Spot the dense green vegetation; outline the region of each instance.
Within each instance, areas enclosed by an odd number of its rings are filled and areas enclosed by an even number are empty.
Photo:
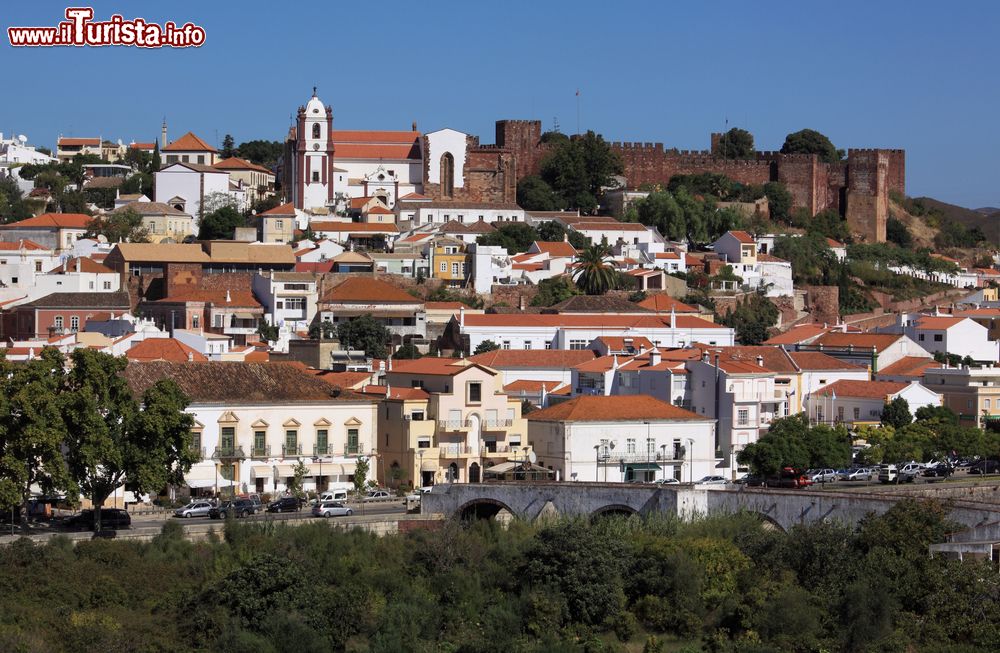
[[[780,151],[786,154],[815,154],[819,155],[820,160],[829,163],[836,163],[844,158],[844,151],[836,148],[827,136],[817,131],[810,129],[804,129],[799,131],[788,134]]]
[[[928,557],[927,545],[942,540],[949,527],[940,505],[907,501],[853,529],[835,523],[796,527],[788,533],[768,529],[753,515],[737,515],[683,523],[670,519],[566,520],[539,525],[514,521],[506,531],[494,522],[445,523],[442,529],[379,538],[359,532],[332,531],[326,523],[287,528],[270,523],[226,525],[224,539],[195,544],[184,541],[173,523],[150,544],[95,540],[76,545],[58,537],[43,546],[24,540],[0,550],[0,650],[29,653],[85,651],[372,652],[579,652],[780,653],[800,651],[968,653],[992,649],[1000,634],[1000,577],[987,565]]]
[[[748,159],[753,157],[755,151],[754,146],[754,140],[752,134],[746,130],[734,127],[722,134],[719,140],[718,145],[717,155],[723,158],[730,159]]]
[[[566,229],[562,224],[555,221],[549,221],[540,225],[537,229],[533,226],[526,223],[516,222],[495,223],[496,231],[477,237],[477,244],[488,246],[503,246],[510,254],[525,253],[534,241],[562,241],[566,237],[572,246],[578,249],[586,247],[589,243],[589,239],[579,232]]]
[[[935,246],[942,249],[951,247],[968,248],[991,245],[982,227],[976,224],[969,224],[970,216],[975,222],[985,219],[972,211],[926,198],[910,198],[892,190],[890,198],[911,215],[922,218],[927,225],[939,230],[934,239]]]
[[[746,296],[728,313],[717,318],[718,323],[735,329],[737,339],[740,344],[747,345],[758,345],[764,342],[768,337],[768,329],[776,324],[780,315],[776,306],[766,298],[764,294],[757,292]],[[728,265],[724,269],[732,269]]]
[[[556,132],[543,133],[542,140],[552,146],[551,152],[542,160],[540,175],[523,177],[518,183],[517,196],[518,204],[527,210],[541,210],[578,209],[584,213],[593,213],[597,208],[604,188],[613,186],[613,176],[623,173],[622,161],[600,134],[589,131],[584,135],[572,138]]]

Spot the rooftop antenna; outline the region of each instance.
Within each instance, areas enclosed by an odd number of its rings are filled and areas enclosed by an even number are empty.
[[[553,131],[557,133],[561,132],[560,131],[560,128],[558,120],[558,117],[554,117],[553,120]]]
[[[577,135],[581,134],[580,127],[581,122],[580,119],[580,91],[578,87],[576,91],[577,109]]]

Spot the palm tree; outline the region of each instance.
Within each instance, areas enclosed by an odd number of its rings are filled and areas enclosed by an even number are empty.
[[[574,280],[580,288],[590,295],[600,295],[605,293],[615,285],[616,270],[610,265],[611,249],[606,240],[598,244],[593,244],[578,252],[575,263]]]

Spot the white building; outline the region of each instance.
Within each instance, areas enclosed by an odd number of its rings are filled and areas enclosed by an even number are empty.
[[[506,249],[500,246],[487,246],[474,243],[468,245],[467,249],[472,265],[472,272],[470,284],[478,294],[490,293],[495,283],[513,283],[513,270],[511,258]]]
[[[672,478],[686,483],[716,473],[714,421],[648,396],[581,396],[528,414],[528,439],[537,456],[538,464],[554,470],[560,480],[598,482],[653,481]]]
[[[229,173],[206,165],[179,162],[171,164],[154,173],[155,201],[167,204],[179,211],[195,217],[199,225],[204,213],[202,207],[206,197],[217,193],[231,197]]]
[[[295,330],[305,330],[314,319],[317,311],[317,301],[318,297],[316,277],[310,273],[284,272],[266,272],[257,274],[253,277],[252,288],[255,295],[264,307],[265,311],[264,319],[270,324]]]
[[[572,350],[531,350],[499,349],[468,357],[471,361],[479,363],[502,373],[504,386],[520,381],[536,381],[546,383],[549,390],[571,382],[573,375],[573,367],[594,359],[598,355],[590,349]]]
[[[910,315],[900,314],[899,327],[903,333],[931,354],[940,353],[957,355],[963,358],[968,357],[978,362],[997,362],[1000,358],[1000,342],[989,339],[989,328],[967,317],[962,317],[943,315]]]
[[[376,479],[377,457],[372,457],[375,447],[376,401],[350,391],[337,392],[333,385],[306,372],[296,365],[277,363],[206,363],[132,362],[124,372],[133,391],[141,392],[163,378],[174,379],[191,401],[185,412],[193,415],[192,444],[202,459],[184,476],[188,487],[213,494],[241,493],[278,494],[287,491],[296,464],[301,461],[307,468],[303,490],[351,489],[358,459],[369,459],[368,480]]]
[[[44,164],[56,162],[56,158],[39,151],[33,146],[27,144],[28,138],[22,135],[5,138],[4,134],[0,131],[0,179],[9,176],[13,177],[22,193],[29,193],[34,187],[34,180],[21,180],[19,170],[20,165],[29,164]]]
[[[915,414],[918,409],[927,406],[943,406],[943,396],[931,390],[916,381],[906,383],[886,381],[858,381],[840,380],[813,393],[808,404],[808,414],[811,420],[817,423],[844,423],[849,425],[858,422],[880,422],[885,403],[900,397],[906,400],[911,414]]]

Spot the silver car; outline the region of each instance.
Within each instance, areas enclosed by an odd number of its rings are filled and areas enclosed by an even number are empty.
[[[711,476],[706,476],[694,482],[697,485],[724,485],[728,483],[727,479],[721,476],[709,475]]]
[[[174,516],[181,518],[208,517],[212,507],[211,503],[207,501],[192,501],[192,502],[174,511]]]
[[[341,502],[323,502],[313,507],[312,512],[313,516],[328,518],[334,516],[349,516],[353,514],[352,509],[347,507]]]

